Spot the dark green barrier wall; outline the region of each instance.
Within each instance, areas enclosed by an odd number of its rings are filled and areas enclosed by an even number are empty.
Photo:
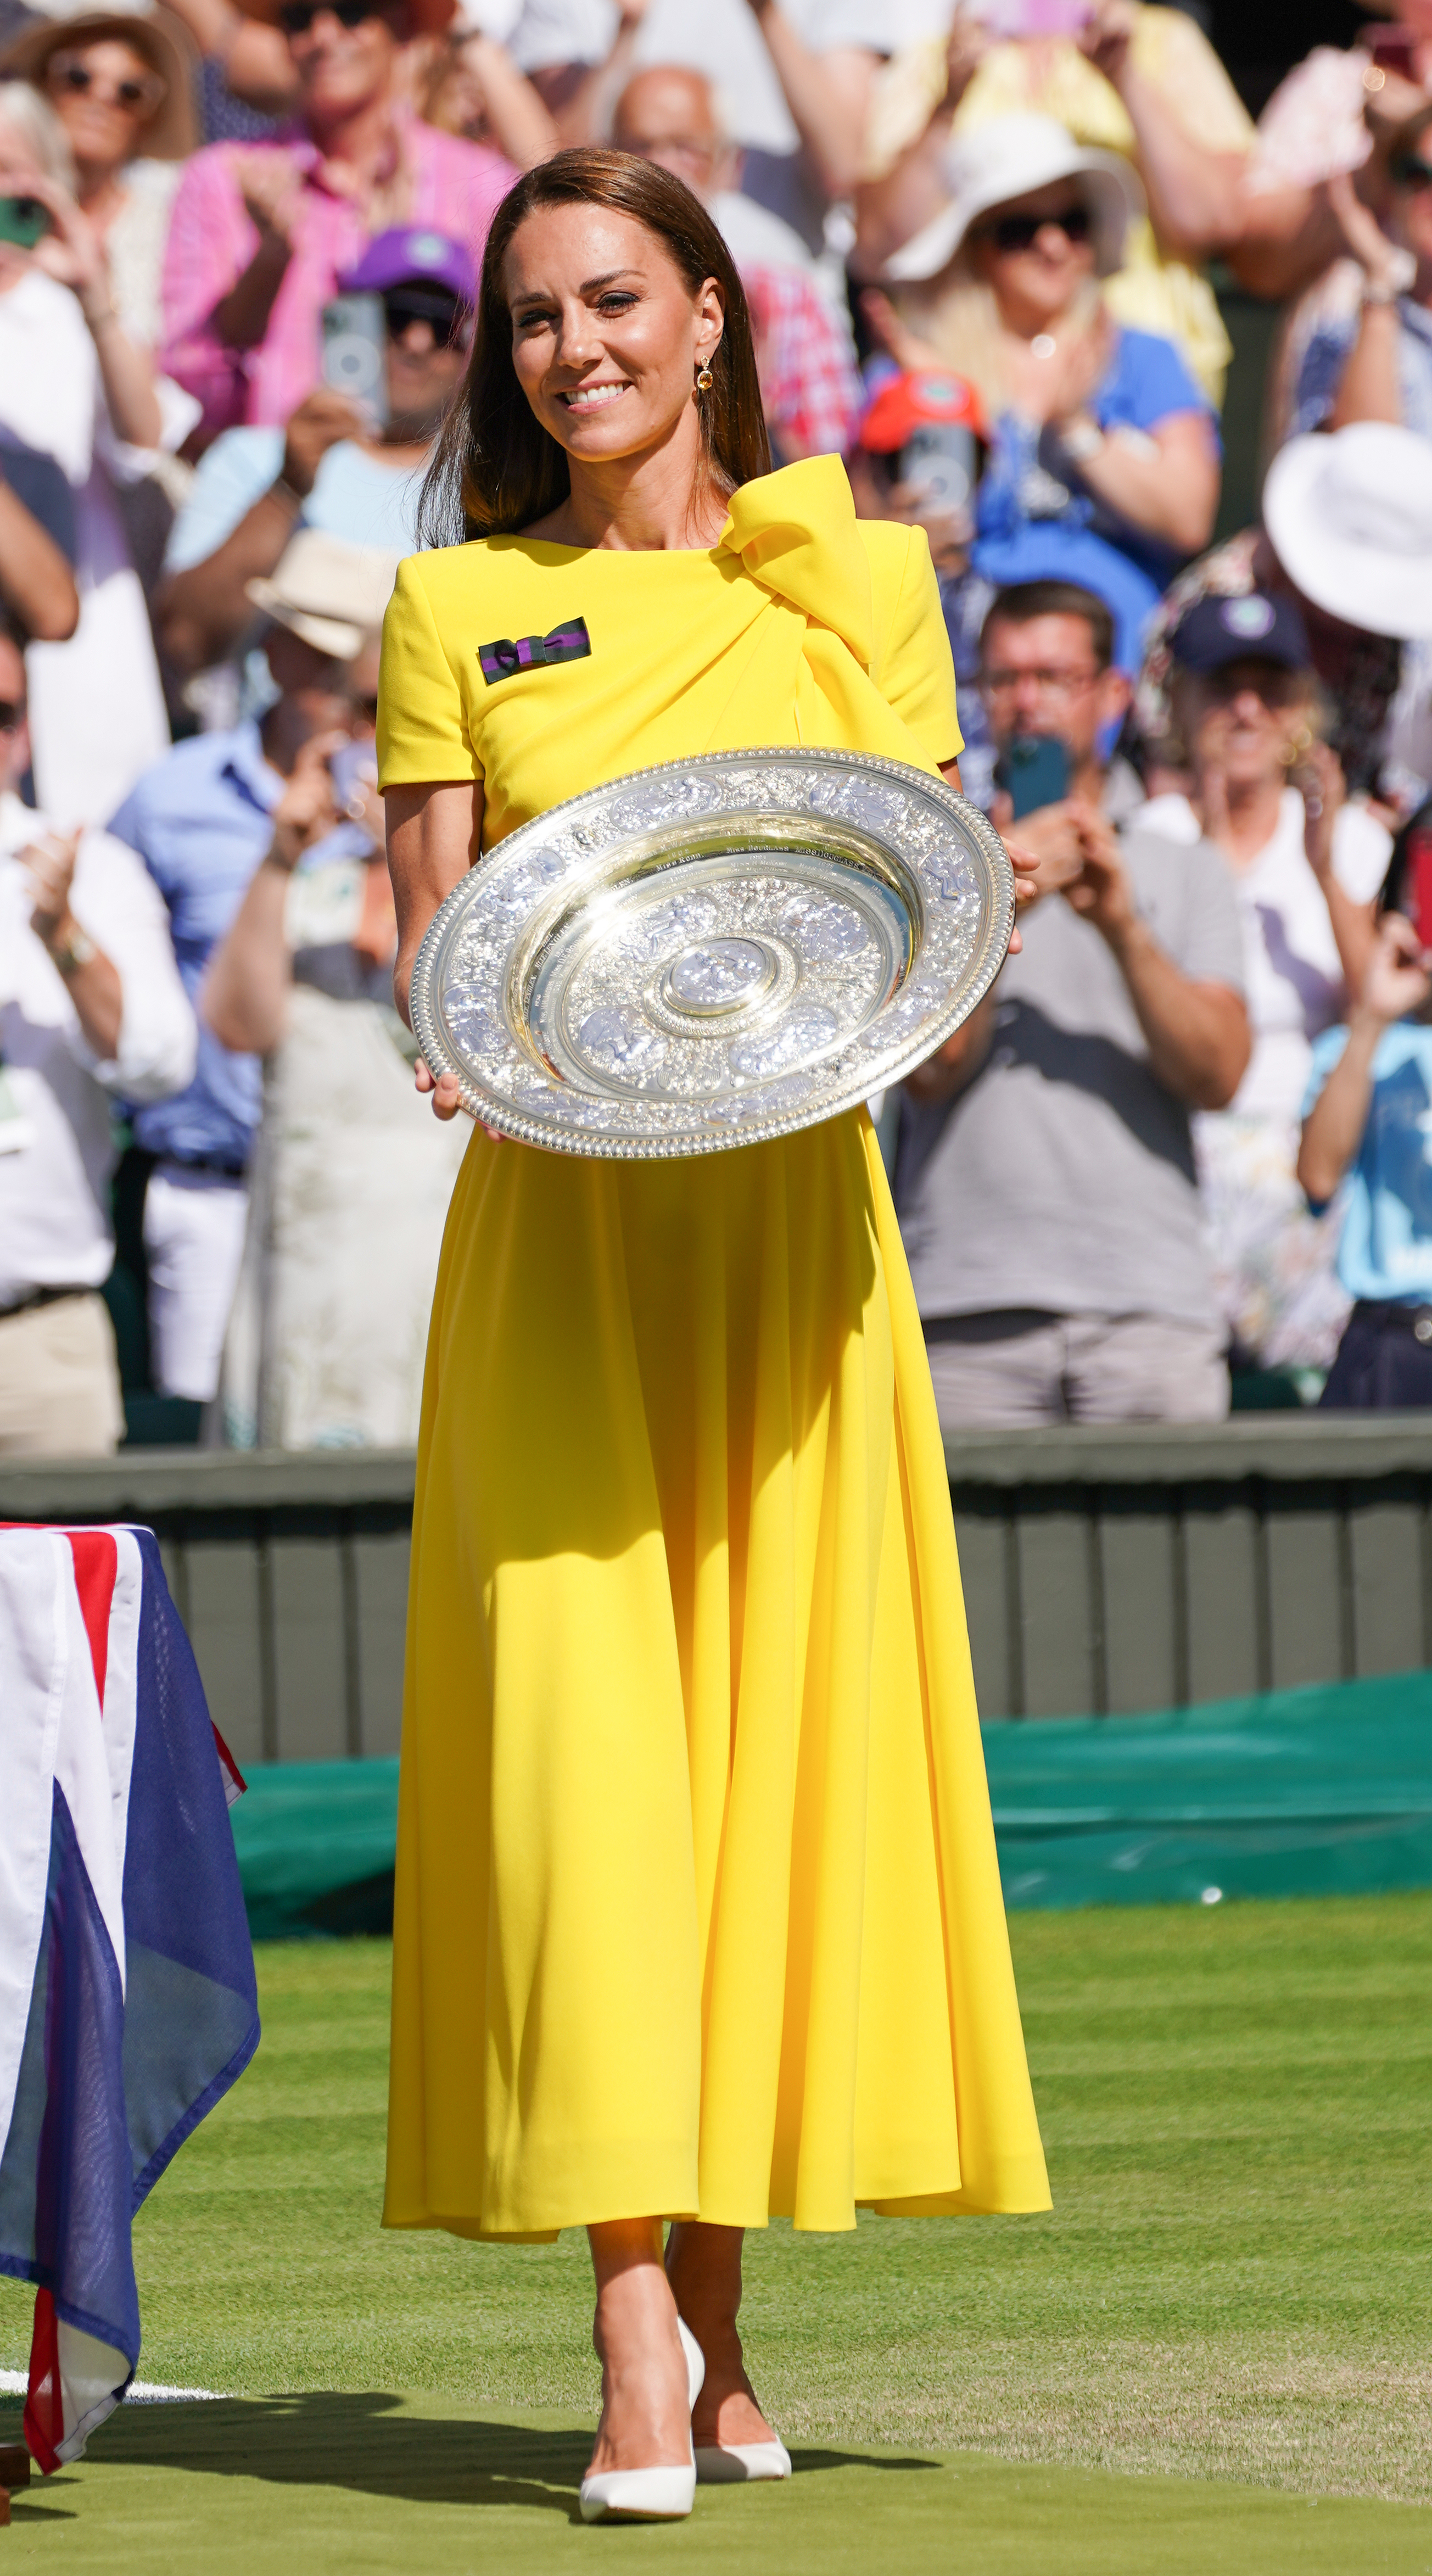
[[[947,1449],[982,1714],[988,1719],[1159,1709],[1432,1666],[1432,1416],[1243,1416],[1224,1426],[1056,1430],[959,1439]],[[277,1456],[161,1451],[87,1464],[0,1462],[0,1518],[56,1520],[134,1519],[155,1527],[219,1725],[244,1765],[390,1754],[398,1745],[413,1461],[407,1453],[348,1452]]]

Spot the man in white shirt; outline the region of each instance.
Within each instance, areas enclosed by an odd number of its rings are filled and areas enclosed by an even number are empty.
[[[150,1102],[183,1088],[195,1069],[197,1026],[177,973],[163,901],[136,854],[97,829],[59,837],[14,791],[29,765],[23,657],[10,637],[0,632],[0,1455],[104,1455],[119,1445],[123,1416],[113,1331],[99,1289],[114,1261],[109,1188],[114,1159],[109,1095]]]

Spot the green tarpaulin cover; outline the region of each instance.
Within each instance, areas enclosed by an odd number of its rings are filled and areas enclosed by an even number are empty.
[[[1223,1898],[1361,1892],[1432,1885],[1432,1672],[1421,1672],[1279,1692],[1143,1716],[1004,1721],[985,1726],[984,1738],[1004,1886],[1011,1907],[1069,1908],[1094,1904],[1219,1901]],[[256,1767],[231,1817],[254,1938],[386,1929],[390,1922],[398,1763],[391,1759]]]

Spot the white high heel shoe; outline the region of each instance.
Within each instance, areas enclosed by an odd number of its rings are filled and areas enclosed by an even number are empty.
[[[634,2519],[678,2519],[691,2515],[697,2478],[696,2456],[693,2451],[690,2466],[663,2466],[586,2474],[581,2482],[580,2507],[583,2520],[590,2523],[603,2518]],[[683,2321],[678,2318],[678,2330],[687,2366],[689,2406],[693,2410],[704,2380],[705,2366],[701,2348]]]
[[[696,2476],[699,2483],[732,2483],[789,2479],[792,2473],[791,2458],[782,2442],[775,2439],[767,2443],[728,2446],[706,2445],[695,2447]]]

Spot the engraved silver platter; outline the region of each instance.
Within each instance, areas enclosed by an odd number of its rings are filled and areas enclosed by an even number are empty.
[[[701,756],[642,770],[581,794],[510,834],[451,893],[429,926],[412,978],[412,1024],[431,1069],[455,1073],[468,1111],[508,1136],[568,1153],[632,1159],[697,1155],[768,1139],[837,1115],[905,1074],[959,1027],[988,990],[1004,959],[1014,919],[1013,871],[1002,843],[979,809],[923,771],[845,751],[778,749]]]

